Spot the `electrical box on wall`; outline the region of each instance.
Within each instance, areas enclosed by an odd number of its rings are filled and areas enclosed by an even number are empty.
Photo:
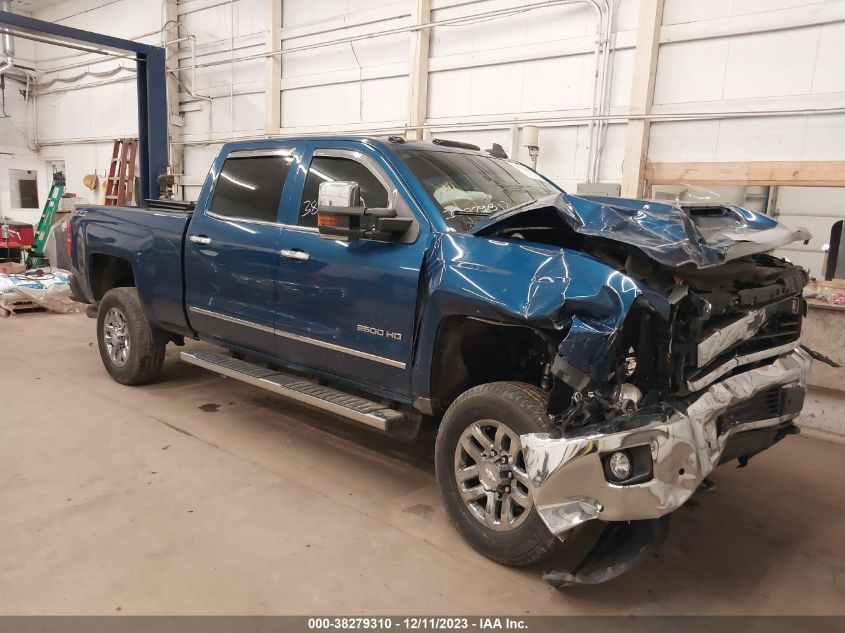
[[[577,188],[577,195],[584,195],[601,196],[612,197],[619,197],[621,194],[621,185],[616,183],[578,183]]]

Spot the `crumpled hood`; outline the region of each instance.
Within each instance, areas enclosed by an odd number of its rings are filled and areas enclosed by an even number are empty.
[[[493,235],[499,225],[510,221],[517,216],[542,208],[553,207],[571,229],[581,234],[604,238],[635,247],[659,263],[673,267],[691,265],[697,268],[712,267],[747,255],[769,251],[797,240],[808,240],[811,236],[807,229],[790,227],[771,218],[736,206],[707,203],[672,203],[609,197],[580,197],[564,193],[542,198],[529,205],[494,216],[475,225],[470,233],[477,235]]]

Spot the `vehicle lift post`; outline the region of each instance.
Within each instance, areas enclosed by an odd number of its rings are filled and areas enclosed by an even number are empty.
[[[167,104],[165,52],[164,48],[40,20],[10,12],[0,11],[0,33],[7,33],[16,37],[101,54],[117,53],[134,55],[137,67],[138,127],[138,151],[141,176],[140,183],[140,202],[146,199],[159,197],[159,176],[167,173],[168,161],[168,108]]]

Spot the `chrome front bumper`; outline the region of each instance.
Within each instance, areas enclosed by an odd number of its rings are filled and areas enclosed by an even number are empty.
[[[525,434],[521,439],[535,505],[548,528],[559,536],[580,523],[597,518],[607,521],[624,521],[657,518],[677,509],[695,492],[701,482],[718,464],[729,438],[739,432],[779,425],[799,415],[794,413],[777,418],[739,424],[718,436],[717,419],[728,409],[771,387],[799,385],[805,389],[811,358],[802,349],[798,348],[768,365],[736,375],[711,385],[683,408],[657,407],[614,419],[599,429],[580,435]],[[646,482],[630,485],[618,485],[607,482],[600,456],[612,451],[649,445],[653,464],[653,477]]]

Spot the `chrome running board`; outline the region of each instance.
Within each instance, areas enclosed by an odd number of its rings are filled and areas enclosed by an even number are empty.
[[[222,375],[271,391],[301,403],[378,429],[385,432],[393,432],[407,420],[405,415],[382,404],[343,392],[293,375],[270,369],[219,353],[204,351],[182,351],[181,361],[211,370]]]

